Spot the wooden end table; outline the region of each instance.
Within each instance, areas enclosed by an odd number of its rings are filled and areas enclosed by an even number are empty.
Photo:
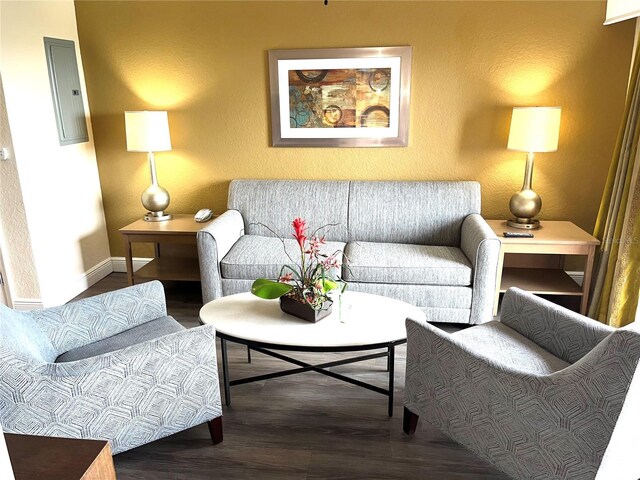
[[[15,478],[17,480],[115,480],[116,476],[110,446],[108,441],[61,438],[4,433],[4,435]]]
[[[601,242],[569,221],[542,221],[540,229],[532,230],[534,238],[509,238],[503,236],[503,232],[530,232],[526,230],[508,227],[505,220],[486,220],[501,242],[501,247],[499,257],[493,315],[497,315],[499,299],[499,295],[511,287],[517,287],[535,294],[581,297],[579,312],[586,315],[593,266],[596,248]],[[585,256],[583,286],[579,285],[563,270],[565,255]]]
[[[174,214],[172,219],[160,222],[148,222],[140,219],[118,230],[123,236],[125,244],[125,257],[127,272],[128,284],[133,286],[135,278],[149,278],[163,280],[194,281],[200,281],[200,274],[196,248],[196,233],[210,222],[198,223],[194,221],[194,214]],[[155,258],[134,273],[131,243],[154,243]],[[192,257],[178,257],[166,255],[161,255],[161,244],[186,245],[192,245],[194,254]]]

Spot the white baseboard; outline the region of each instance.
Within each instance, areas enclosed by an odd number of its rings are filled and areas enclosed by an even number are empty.
[[[40,309],[44,308],[44,304],[41,299],[36,299],[18,298],[18,299],[12,299],[13,309],[17,310],[26,311]]]
[[[45,306],[58,305],[65,303],[72,299],[108,275],[113,272],[111,258],[107,258],[102,261],[82,274],[78,276],[75,282],[69,286],[59,298],[55,298],[53,302],[45,302]]]
[[[12,299],[13,308],[17,310],[29,310],[40,309],[45,307],[61,305],[67,302],[86,290],[90,287],[114,271],[113,270],[111,258],[107,258],[77,277],[75,281],[70,283],[68,287],[60,290],[51,298],[45,302],[42,298],[32,299],[34,298],[20,298]]]
[[[111,257],[111,260],[113,272],[126,273],[127,271],[126,266],[126,262],[124,257]],[[152,258],[147,258],[135,257],[132,259],[133,263],[133,268],[134,272],[141,268],[152,260]]]
[[[104,278],[108,275],[113,272],[113,268],[111,258],[107,258],[95,266],[85,273],[83,277],[81,277],[86,285],[83,291],[89,287],[93,285]]]

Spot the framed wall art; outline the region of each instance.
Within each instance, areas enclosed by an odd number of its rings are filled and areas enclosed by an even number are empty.
[[[408,137],[411,61],[412,47],[381,47],[375,48],[309,49],[291,50],[269,50],[269,60],[272,128],[272,145],[279,147],[368,147],[407,146]]]

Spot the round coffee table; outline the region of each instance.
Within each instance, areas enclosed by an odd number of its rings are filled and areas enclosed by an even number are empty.
[[[419,320],[425,318],[424,313],[416,307],[401,301],[381,296],[354,292],[347,292],[334,301],[332,313],[315,324],[281,312],[278,300],[263,300],[249,293],[244,293],[222,297],[204,305],[200,311],[201,323],[213,324],[221,341],[221,347],[225,400],[227,406],[231,404],[230,390],[231,386],[310,371],[314,371],[388,396],[388,414],[392,417],[395,346],[406,342],[406,332],[405,321],[408,317]],[[296,365],[298,368],[230,381],[227,354],[227,341],[246,345],[251,349]],[[327,368],[381,357],[386,357],[389,376],[389,388],[385,389],[327,370]],[[350,352],[381,349],[385,351],[314,365],[284,355],[272,350],[307,352]]]

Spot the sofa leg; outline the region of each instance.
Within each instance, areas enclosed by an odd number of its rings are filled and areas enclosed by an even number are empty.
[[[217,444],[223,441],[223,435],[222,416],[221,416],[207,422],[213,444]]]
[[[410,435],[414,434],[416,429],[419,417],[418,415],[412,412],[406,407],[404,407],[403,418],[403,429],[406,434]]]

